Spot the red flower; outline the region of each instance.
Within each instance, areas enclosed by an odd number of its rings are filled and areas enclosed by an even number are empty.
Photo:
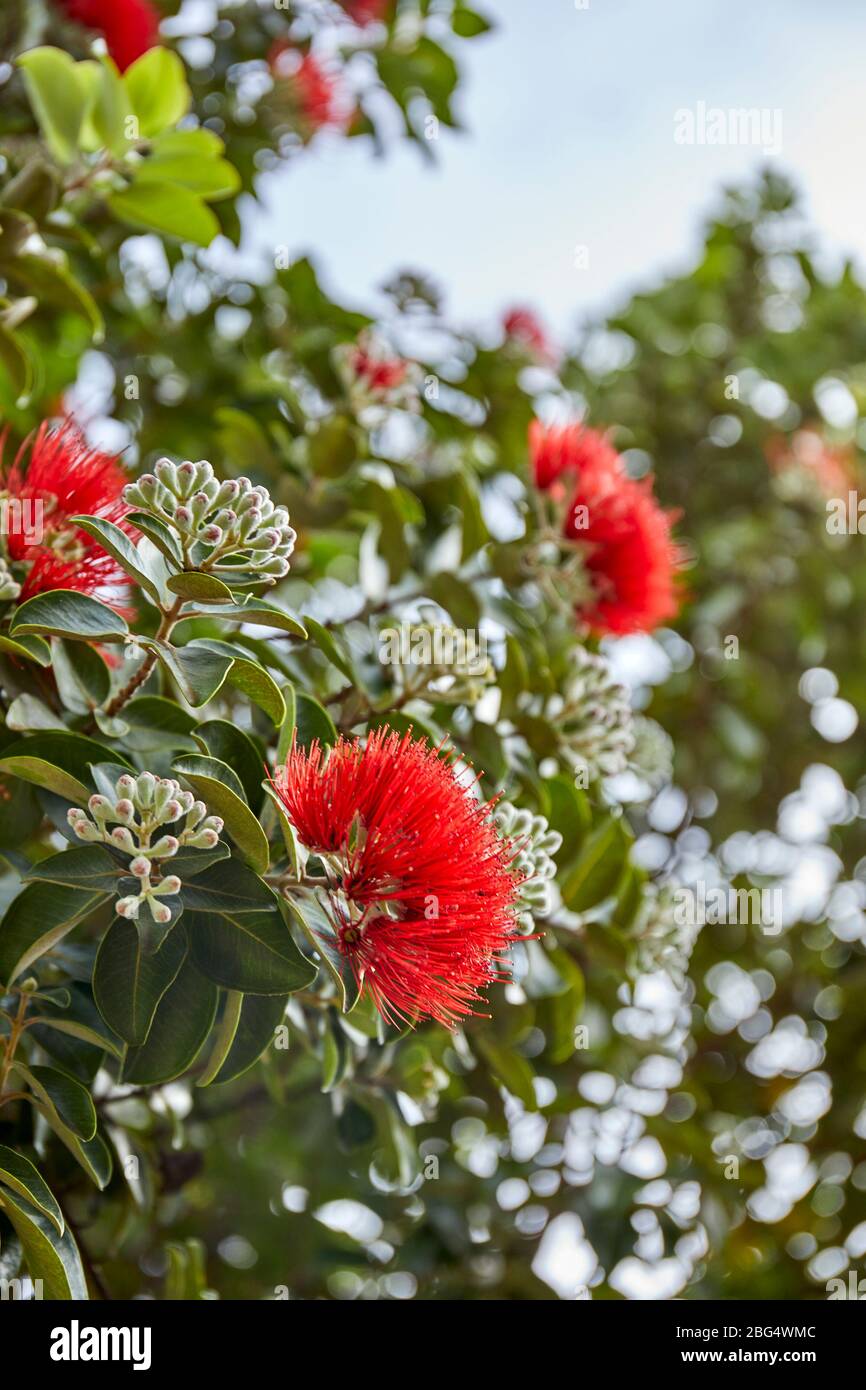
[[[122,73],[144,53],[159,42],[159,15],[149,0],[58,0],[68,18],[100,32],[105,39],[110,54]]]
[[[269,56],[269,63],[275,78],[286,95],[306,138],[326,126],[345,128],[352,114],[346,94],[334,73],[326,69],[312,53],[301,53],[286,40],[273,44]]]
[[[341,0],[342,6],[353,21],[359,26],[363,27],[378,21],[384,20],[391,0]]]
[[[503,327],[506,337],[527,351],[541,362],[550,363],[556,361],[556,354],[546,334],[537,317],[531,309],[520,307],[514,307],[503,316]]]
[[[368,993],[386,1022],[415,1022],[427,1017],[451,1027],[482,997],[478,991],[498,978],[515,926],[514,906],[520,880],[510,865],[516,851],[499,834],[490,820],[490,806],[476,800],[451,764],[424,741],[381,728],[363,743],[341,737],[326,758],[317,741],[306,751],[294,744],[273,785],[302,841],[313,852],[339,856],[339,869],[333,872],[330,906],[341,952],[347,957],[360,988]]]
[[[621,472],[606,467],[582,471],[563,529],[568,538],[587,543],[586,565],[596,596],[594,602],[579,613],[597,635],[618,635],[655,629],[660,623],[675,616],[680,605],[674,580],[682,559],[670,533],[674,515],[662,509],[652,493],[652,479],[634,481]]]
[[[29,444],[21,448],[11,469],[0,478],[5,495],[5,540],[10,563],[30,566],[22,583],[21,600],[50,589],[66,588],[90,595],[127,586],[126,575],[113,559],[93,538],[70,522],[70,517],[81,514],[100,516],[119,523],[129,510],[120,498],[127,477],[116,456],[105,454],[89,447],[83,435],[70,420],[54,428],[43,422],[29,447],[29,461],[25,470],[22,465]]]
[[[620,457],[605,435],[579,423],[563,426],[546,426],[534,419],[529,428],[530,457],[536,486],[547,491],[565,473],[575,474],[613,472],[619,474],[623,471]]]
[[[359,344],[352,349],[348,357],[348,363],[356,379],[360,382],[372,393],[387,393],[403,384],[407,375],[407,362],[398,358],[377,357],[364,346]]]

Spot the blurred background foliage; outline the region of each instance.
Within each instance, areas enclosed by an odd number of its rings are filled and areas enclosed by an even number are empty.
[[[370,1016],[290,1006],[288,1049],[272,1048],[254,1073],[195,1098],[187,1081],[101,1105],[145,1176],[126,1187],[119,1171],[104,1201],[60,1163],[52,1177],[111,1296],[252,1298],[826,1297],[826,1282],[866,1253],[864,862],[860,718],[866,705],[860,611],[865,585],[860,536],[828,530],[826,500],[859,487],[866,358],[866,294],[851,269],[826,279],[788,181],[772,171],[720,196],[694,269],[636,296],[609,320],[587,324],[556,372],[512,343],[453,329],[432,285],[414,270],[395,273],[377,334],[418,367],[415,408],[360,409],[339,369],[340,352],[372,323],[329,298],[312,260],[242,268],[222,241],[205,251],[157,234],[131,235],[98,203],[82,208],[74,236],[34,204],[30,210],[105,320],[98,344],[86,314],[60,299],[20,327],[37,374],[26,400],[12,375],[0,383],[3,416],[15,441],[64,403],[93,424],[110,420],[133,468],[162,455],[210,459],[222,475],[250,473],[289,507],[300,542],[281,598],[326,626],[307,646],[242,633],[237,640],[276,675],[315,695],[343,730],[370,728],[380,717],[452,738],[495,790],[546,815],[563,834],[558,901],[544,940],[518,952],[518,982],[492,990],[490,1015],[455,1035],[428,1027],[395,1041]],[[528,511],[527,429],[532,418],[580,415],[608,430],[636,476],[651,472],[689,553],[687,607],[671,630],[604,645],[615,671],[675,743],[673,782],[575,789],[560,732],[542,709],[568,673],[574,631],[522,581],[520,555]],[[222,137],[245,194],[214,205],[229,243],[254,213],[256,172],[314,154],[300,131],[276,123],[264,67],[292,16],[250,2],[224,6],[209,49],[186,55],[195,116]],[[402,134],[426,154],[425,119],[452,124],[460,44],[487,24],[461,3],[387,5],[387,25],[362,34],[338,28],[328,50],[355,72],[360,114],[347,132],[387,144],[381,97],[397,108]],[[472,703],[405,699],[374,659],[377,627],[416,611],[419,596],[464,628],[488,625],[502,702],[493,721]],[[648,880],[780,889],[784,925],[708,924],[699,935],[686,984],[634,965],[633,945],[653,907]],[[53,41],[84,57],[85,37],[47,5],[18,3],[3,16],[5,49]],[[3,70],[6,178],[19,174],[34,153],[35,131],[17,74]],[[296,21],[299,43],[332,27],[337,6],[308,6]],[[268,725],[254,711],[249,731],[267,747]]]

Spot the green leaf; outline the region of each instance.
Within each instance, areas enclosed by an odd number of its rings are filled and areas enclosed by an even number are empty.
[[[26,403],[33,389],[34,379],[34,368],[26,346],[18,336],[0,319],[0,361],[8,377],[18,405]]]
[[[311,639],[319,648],[329,661],[333,665],[354,685],[358,685],[358,677],[347,654],[343,651],[332,633],[315,619],[305,616],[304,621],[306,625]]]
[[[285,704],[280,688],[265,669],[250,659],[238,656],[237,649],[230,644],[217,639],[203,639],[189,643],[183,650],[205,650],[232,662],[226,678],[229,685],[240,690],[266,713],[275,725],[280,725],[285,717]]]
[[[195,737],[204,747],[207,754],[229,766],[237,775],[240,780],[247,803],[254,810],[259,807],[262,798],[261,787],[264,759],[258,747],[244,730],[226,720],[205,721],[196,728]]]
[[[6,725],[8,729],[21,733],[49,730],[66,730],[66,726],[41,699],[31,694],[22,694],[15,697],[9,706],[6,716]]]
[[[46,883],[34,883],[26,886],[10,905],[0,925],[0,978],[9,985],[36,960],[48,952],[105,898],[102,893],[81,892]]]
[[[75,1020],[61,1017],[47,1017],[39,1015],[39,1021],[32,1031],[39,1037],[45,1028],[64,1034],[102,1050],[111,1052],[117,1058],[122,1057],[122,1050],[118,1043],[101,1032]]]
[[[234,603],[232,592],[228,586],[216,577],[200,571],[183,571],[172,576],[166,583],[171,592],[193,602],[220,605]]]
[[[219,223],[215,215],[200,197],[177,184],[157,184],[141,180],[130,185],[124,191],[110,194],[107,200],[111,212],[120,220],[140,230],[153,231],[204,247],[209,246],[219,232]]]
[[[160,152],[154,153],[135,169],[135,184],[144,182],[169,183],[180,185],[208,201],[214,201],[231,196],[239,191],[241,184],[240,176],[232,164],[224,158],[177,152]]]
[[[301,638],[306,638],[307,632],[301,619],[287,607],[281,607],[255,595],[241,596],[235,593],[234,597],[236,608],[228,609],[220,606],[198,605],[200,611],[231,621],[272,628],[290,633]]]
[[[4,275],[17,290],[34,296],[42,303],[77,314],[88,323],[95,341],[101,342],[104,335],[104,322],[94,297],[75,278],[64,264],[44,255],[28,253],[18,255],[4,270]]]
[[[193,959],[201,972],[225,988],[261,995],[287,994],[308,986],[316,976],[316,967],[302,955],[293,941],[286,922],[278,911],[235,913],[192,913],[188,928]]]
[[[127,514],[127,521],[148,538],[171,564],[179,568],[183,567],[183,556],[177,536],[162,521],[145,512],[134,511]]]
[[[276,766],[279,767],[284,765],[291,746],[296,725],[296,698],[294,686],[288,683],[283,688],[283,695],[286,706],[286,715],[280,728],[276,756]]]
[[[45,760],[29,755],[11,755],[0,760],[0,771],[41,787],[77,804],[85,803],[90,795],[89,789],[77,779]]]
[[[94,966],[93,993],[100,1014],[111,1030],[130,1044],[141,1044],[146,1040],[158,1004],[177,975],[187,954],[187,944],[182,928],[171,929],[156,953],[145,954],[135,923],[118,917],[112,924],[100,945]]]
[[[537,1105],[533,1083],[533,1069],[526,1059],[508,1047],[494,1039],[487,1031],[479,1030],[473,1037],[473,1045],[482,1054],[495,1078],[530,1111],[537,1111]]]
[[[283,1019],[289,995],[248,995],[239,995],[241,1003],[239,1015],[235,1023],[231,1043],[220,1065],[207,1082],[202,1078],[198,1084],[223,1084],[236,1079],[256,1063],[274,1039],[275,1030]]]
[[[323,746],[332,746],[337,740],[337,731],[329,714],[319,702],[305,692],[300,691],[296,693],[296,724],[298,745],[304,748],[309,748],[313,741],[317,738]]]
[[[176,125],[189,109],[191,97],[183,61],[174,51],[158,46],[150,49],[132,63],[124,75],[124,83],[133,112],[138,118],[139,132],[142,137],[156,136]],[[215,136],[220,150],[223,146]]]
[[[131,1047],[128,1051],[123,1073],[124,1081],[140,1085],[162,1084],[184,1073],[198,1056],[212,1028],[216,1014],[219,992],[215,985],[201,975],[188,958],[158,1005],[147,1039],[141,1046]]]
[[[269,862],[269,844],[260,823],[246,803],[242,786],[234,771],[224,763],[214,758],[196,755],[187,755],[173,762],[173,769],[207,805],[210,811],[222,817],[227,831],[249,865],[259,873],[266,872]]]
[[[60,163],[69,164],[74,160],[89,99],[89,91],[77,69],[78,65],[67,53],[52,47],[38,47],[20,54],[16,61],[23,70],[25,88],[41,130],[50,150]]]
[[[562,885],[562,897],[567,907],[574,912],[583,912],[598,905],[614,891],[619,880],[628,848],[628,844],[621,817],[607,817],[586,839],[574,866],[568,873]]]
[[[176,681],[185,700],[193,707],[204,705],[218,693],[224,683],[233,663],[233,658],[210,650],[203,645],[193,644],[177,649],[166,642],[158,642],[154,639],[140,639],[144,644],[156,646],[162,663]]]
[[[67,1227],[60,1236],[51,1219],[38,1207],[4,1188],[0,1201],[21,1242],[31,1279],[42,1281],[44,1297],[54,1300],[88,1300],[86,1281],[79,1252],[73,1236]]]
[[[132,107],[125,84],[111,56],[101,55],[98,59],[81,65],[91,92],[91,99],[86,121],[86,142],[90,148],[103,148],[121,158],[134,147],[135,135],[133,125],[129,119],[132,115]]]
[[[124,871],[106,847],[96,844],[70,848],[38,861],[24,876],[24,882],[39,881],[71,886],[75,888],[109,895],[118,891],[118,881]]]
[[[31,660],[42,666],[47,666],[51,664],[51,652],[49,644],[40,637],[36,636],[20,636],[17,641],[13,641],[4,634],[0,634],[0,651],[4,651],[22,660]]]
[[[52,640],[52,668],[64,706],[75,714],[89,714],[104,703],[110,693],[111,681],[109,670],[103,658],[95,648],[85,643],[69,642],[56,638]]]
[[[358,1003],[359,995],[358,983],[347,956],[340,949],[334,926],[317,899],[309,893],[294,895],[291,907],[294,919],[324,963],[328,972],[339,989],[342,1011],[347,1014]]]
[[[71,521],[98,542],[118,563],[133,580],[144,590],[158,607],[160,600],[160,593],[157,585],[148,573],[136,548],[129,536],[116,524],[104,518],[88,516],[73,516]]]
[[[452,15],[452,27],[455,34],[462,38],[471,38],[489,32],[492,26],[488,20],[478,13],[463,5],[458,5]]]
[[[22,1155],[4,1145],[0,1145],[0,1187],[5,1186],[42,1211],[56,1229],[59,1236],[63,1235],[65,1224],[60,1207],[50,1189],[32,1162]]]
[[[43,633],[89,641],[123,642],[129,630],[125,619],[107,605],[90,596],[69,590],[56,589],[39,594],[21,604],[15,611],[10,626],[10,634],[14,637],[24,633]]]
[[[9,772],[83,806],[91,794],[88,784],[91,764],[104,761],[109,750],[98,741],[71,732],[45,731],[15,741],[6,747],[0,760],[0,771]],[[123,755],[115,751],[112,755],[115,761],[127,771],[134,770]]]
[[[89,1091],[79,1082],[65,1073],[47,1066],[27,1066],[16,1058],[12,1064],[12,1069],[22,1077],[46,1110],[56,1113],[62,1124],[81,1140],[88,1141],[95,1137],[97,1123],[96,1111]]]
[[[277,901],[274,893],[255,872],[238,859],[232,858],[218,863],[189,883],[185,882],[182,894],[186,910],[192,912],[220,912],[277,911]]]

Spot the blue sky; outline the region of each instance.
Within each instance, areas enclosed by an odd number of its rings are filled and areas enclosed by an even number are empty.
[[[435,170],[406,146],[377,161],[362,142],[325,137],[266,184],[267,214],[249,226],[249,244],[271,253],[274,244],[314,253],[331,290],[369,306],[376,287],[399,266],[428,271],[446,289],[449,312],[458,321],[483,324],[513,300],[535,303],[560,335],[585,314],[613,304],[630,289],[689,263],[702,217],[722,183],[746,177],[764,160],[760,150],[748,145],[682,146],[674,143],[675,111],[698,106],[779,110],[782,121],[781,167],[798,177],[821,242],[835,252],[856,252],[866,262],[863,175],[866,141],[861,94],[866,58],[866,26],[860,0],[837,0],[819,6],[804,0],[590,0],[586,10],[562,0],[477,0],[498,22],[495,34],[461,45],[466,78],[459,105],[465,133],[441,136]],[[579,246],[586,247],[587,266],[574,264]]]

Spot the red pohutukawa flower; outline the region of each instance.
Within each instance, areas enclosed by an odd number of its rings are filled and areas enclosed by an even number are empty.
[[[272,46],[269,56],[269,62],[280,96],[285,98],[305,139],[309,138],[317,131],[328,126],[343,129],[348,125],[352,115],[351,103],[336,74],[324,66],[313,53],[300,53],[288,40],[281,40]]]
[[[683,558],[670,533],[675,516],[661,508],[653,494],[652,478],[637,481],[628,477],[622,460],[605,435],[579,424],[549,428],[535,420],[530,427],[530,456],[536,485],[558,499],[565,496],[564,483],[567,477],[575,489],[564,518],[563,533],[568,539],[586,543],[585,566],[593,587],[593,601],[580,607],[579,616],[597,635],[618,635],[651,630],[677,614],[680,602],[676,580]]]
[[[490,805],[479,802],[448,760],[423,740],[383,729],[372,732],[366,743],[341,737],[327,756],[316,741],[307,752],[294,744],[273,785],[302,842],[313,852],[330,856],[333,875],[330,908],[340,950],[347,958],[360,988],[368,993],[385,1021],[415,1023],[427,1017],[450,1027],[474,1010],[482,988],[502,977],[503,959],[516,928],[515,903],[521,879],[511,866],[515,851],[493,826]]]
[[[532,420],[529,431],[530,458],[536,487],[547,491],[566,474],[574,475],[575,480],[580,473],[589,472],[596,473],[604,470],[621,471],[620,456],[604,434],[578,423],[562,426],[546,426],[537,420]]]
[[[10,563],[27,567],[22,583],[21,600],[53,588],[65,588],[110,599],[127,586],[127,577],[112,557],[88,534],[70,522],[70,517],[87,514],[121,523],[128,510],[120,495],[128,479],[117,457],[91,448],[78,428],[69,420],[56,427],[43,422],[33,439],[21,448],[10,470],[0,472],[0,485],[5,501],[5,540]]]
[[[503,318],[503,328],[507,338],[525,350],[540,362],[551,363],[556,360],[556,354],[550,341],[535,313],[529,308],[515,307],[506,312]]]
[[[121,71],[125,71],[136,59],[159,42],[159,14],[149,0],[57,0],[68,18],[96,31],[104,37],[110,54]]]
[[[341,0],[342,6],[354,23],[362,27],[383,20],[386,16],[391,0]]]

